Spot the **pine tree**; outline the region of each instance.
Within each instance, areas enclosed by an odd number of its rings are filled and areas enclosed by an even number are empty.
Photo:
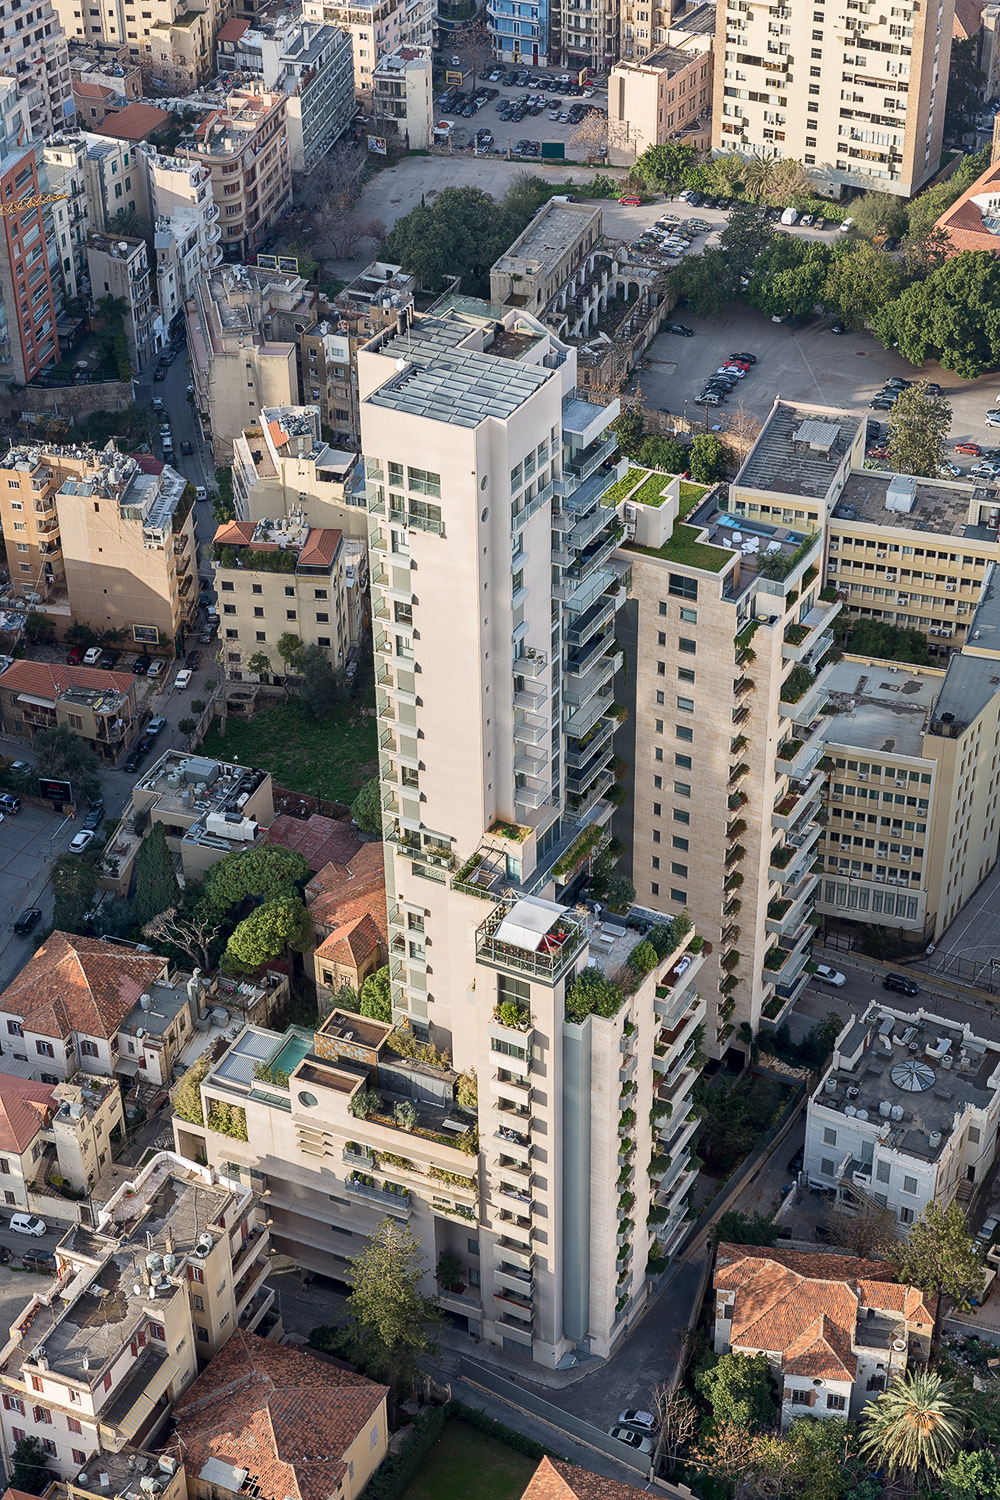
[[[137,860],[136,890],[133,905],[134,916],[138,925],[143,926],[165,911],[178,905],[181,893],[174,869],[173,857],[168,847],[163,825],[157,822],[153,824],[140,847]]]

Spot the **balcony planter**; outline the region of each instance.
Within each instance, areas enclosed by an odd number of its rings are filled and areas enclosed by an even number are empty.
[[[769,862],[772,867],[782,871],[787,867],[798,851],[793,846],[785,844],[772,852]]]
[[[746,820],[742,818],[738,818],[731,823],[727,828],[726,833],[727,840],[736,839],[742,836],[745,832],[748,826]]]
[[[736,792],[729,795],[727,804],[729,811],[736,812],[748,803],[748,798],[746,794],[742,792]]]
[[[748,738],[741,734],[732,741],[730,747],[730,753],[735,755],[740,753],[748,746],[749,742]]]
[[[797,755],[802,748],[804,743],[801,739],[793,739],[784,743],[779,749],[777,753],[780,760],[792,761]]]
[[[620,1132],[626,1132],[631,1130],[635,1123],[636,1119],[636,1115],[634,1109],[629,1108],[624,1111],[620,1118],[618,1128]]]
[[[729,775],[729,782],[732,784],[739,780],[744,776],[749,774],[750,768],[748,764],[744,762],[738,765],[732,769]]]
[[[733,898],[724,905],[723,914],[727,918],[738,914],[742,909],[742,901],[738,898]]]
[[[790,645],[799,645],[809,634],[809,628],[801,624],[791,624],[785,628],[784,637],[785,642]]]
[[[737,844],[728,850],[725,859],[725,864],[727,868],[733,864],[738,862],[744,859],[746,855],[746,850],[744,846]]]
[[[736,950],[730,950],[721,959],[721,967],[730,972],[734,970],[739,964],[741,957],[740,953]]]
[[[763,962],[764,969],[770,971],[778,971],[783,967],[789,956],[789,952],[779,947],[774,947],[767,953]]]
[[[724,883],[724,889],[728,891],[739,887],[743,884],[744,878],[743,874],[737,871],[727,877]]]
[[[719,987],[720,993],[728,995],[739,985],[739,978],[734,974],[729,974],[720,982]]]
[[[635,1194],[631,1191],[626,1191],[619,1197],[618,1208],[619,1212],[625,1214],[629,1214],[634,1206],[635,1200]]]

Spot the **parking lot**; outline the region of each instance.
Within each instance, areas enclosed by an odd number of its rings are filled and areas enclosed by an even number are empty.
[[[65,851],[78,826],[60,814],[25,804],[16,816],[6,815],[0,828],[0,887],[4,894],[0,910],[0,986],[6,985],[23,966],[34,950],[34,935],[21,936],[13,932],[13,922],[26,907],[41,907],[43,917],[35,932],[44,931],[51,920],[52,892],[47,883],[52,860]]]
[[[524,159],[540,159],[542,142],[567,142],[579,123],[570,114],[598,110],[607,114],[607,87],[588,86],[587,93],[565,73],[523,70],[517,75],[524,82],[506,83],[511,74],[494,69],[480,70],[494,76],[473,78],[472,69],[465,68],[458,109],[453,94],[439,90],[435,97],[435,117],[438,123],[449,122],[452,126],[452,144],[455,150],[470,148],[477,133],[488,131],[491,139],[479,149],[493,155],[515,154],[519,143],[526,142],[531,149],[520,153]],[[474,95],[486,90],[493,96],[472,114],[467,113]],[[504,120],[504,109],[522,100],[524,107],[517,118]],[[556,92],[549,85],[559,79],[564,80],[565,92]],[[534,101],[534,108],[528,109],[528,99]],[[586,155],[582,150],[571,154]]]

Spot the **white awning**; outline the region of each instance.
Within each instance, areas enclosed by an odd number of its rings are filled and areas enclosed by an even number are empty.
[[[20,703],[24,703],[45,708],[54,708],[54,701],[50,698],[45,698],[24,693],[19,695],[16,701]]]
[[[495,934],[495,940],[530,951],[537,951],[542,939],[559,918],[565,916],[566,909],[560,905],[533,897],[526,897],[518,900],[500,924]]]

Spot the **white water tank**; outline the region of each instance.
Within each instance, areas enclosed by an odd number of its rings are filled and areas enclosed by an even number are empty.
[[[879,1103],[879,1113],[881,1118],[890,1118],[892,1107],[890,1101],[884,1100]]]

